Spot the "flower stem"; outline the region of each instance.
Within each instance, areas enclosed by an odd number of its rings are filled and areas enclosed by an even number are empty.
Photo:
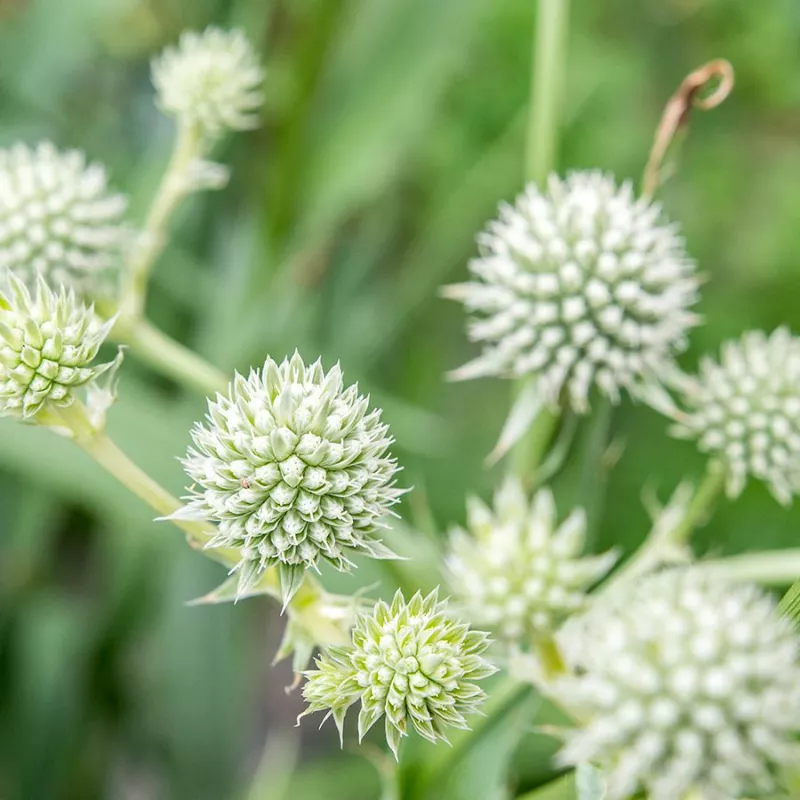
[[[201,154],[203,142],[201,130],[197,126],[182,124],[179,128],[171,158],[149,211],[144,226],[132,251],[124,272],[122,282],[120,316],[124,318],[137,319],[143,316],[148,280],[154,264],[166,244],[169,221],[181,201],[187,194],[190,186],[189,173],[193,163]]]
[[[112,336],[117,342],[130,348],[131,353],[159,373],[190,389],[207,396],[226,391],[229,383],[228,376],[197,354],[167,335],[147,320],[143,318],[127,319],[121,317],[112,332]]]
[[[534,33],[531,96],[525,158],[525,176],[528,181],[543,183],[555,165],[563,91],[563,76],[566,58],[569,0],[538,0],[537,15]],[[531,476],[547,451],[558,423],[558,415],[544,406],[528,431],[514,447],[511,460],[511,468],[522,477]],[[524,387],[524,382],[516,382],[513,389],[514,395]]]
[[[604,594],[609,590],[649,572],[665,562],[673,561],[681,551],[692,532],[696,527],[705,523],[710,516],[716,502],[723,491],[725,483],[725,471],[716,464],[710,464],[704,478],[694,493],[683,514],[675,524],[660,529],[657,525],[642,545],[626,564],[611,577],[594,596]]]
[[[743,582],[753,582],[765,585],[785,586],[795,580],[800,574],[800,547],[790,549],[748,553],[699,562],[698,568],[732,581]]]

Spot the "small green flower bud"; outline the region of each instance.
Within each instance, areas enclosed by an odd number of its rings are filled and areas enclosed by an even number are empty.
[[[13,274],[7,277],[8,290],[0,294],[0,414],[30,419],[36,416],[45,406],[66,407],[74,403],[76,390],[94,383],[99,376],[113,368],[116,362],[91,365],[108,334],[114,321],[104,322],[97,317],[92,307],[87,307],[77,301],[73,292],[62,287],[58,293],[53,292],[41,276],[36,282],[35,292],[31,293],[23,282]]]
[[[316,659],[316,669],[308,672],[302,694],[309,705],[301,717],[323,709],[333,716],[342,737],[345,712],[360,698],[361,708],[358,720],[359,741],[381,717],[385,717],[385,732],[388,743],[396,758],[401,737],[407,735],[409,722],[420,735],[432,742],[447,741],[446,727],[468,729],[465,715],[475,712],[486,695],[475,683],[497,671],[482,655],[490,644],[487,635],[447,617],[445,602],[438,602],[437,590],[424,598],[418,591],[407,604],[399,589],[390,605],[380,600],[371,612],[357,617],[350,646],[330,648]]]
[[[261,88],[264,72],[249,42],[240,30],[226,31],[210,26],[203,33],[191,32],[183,33],[177,46],[168,48],[152,62],[152,78],[158,93],[158,102],[163,111],[187,126],[198,126],[205,135],[214,138],[229,130],[245,130],[258,126],[257,112],[263,101]]]
[[[455,600],[466,617],[476,624],[488,628],[509,645],[529,645],[537,634],[550,632],[566,617],[581,610],[586,602],[586,590],[610,570],[616,559],[616,553],[581,558],[586,532],[586,518],[582,509],[577,509],[559,526],[553,496],[549,490],[542,489],[529,501],[519,480],[513,477],[507,479],[497,492],[493,511],[475,497],[468,499],[467,518],[469,533],[459,528],[454,529],[450,538],[450,550],[446,563]]]

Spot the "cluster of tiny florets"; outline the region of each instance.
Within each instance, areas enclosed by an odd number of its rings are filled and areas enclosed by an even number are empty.
[[[27,419],[34,417],[44,406],[67,407],[74,402],[77,389],[90,383],[110,368],[112,364],[91,365],[109,331],[111,325],[100,320],[91,308],[80,303],[72,292],[63,287],[56,293],[39,277],[32,292],[14,274],[6,277],[7,288],[0,296],[0,414]]]
[[[497,493],[493,510],[476,498],[469,498],[467,506],[467,531],[457,528],[452,532],[446,565],[456,601],[466,617],[476,624],[487,627],[508,643],[531,643],[537,634],[552,630],[564,617],[582,609],[586,599],[586,590],[608,572],[616,558],[614,553],[580,558],[586,535],[586,517],[582,509],[576,509],[559,526],[552,492],[546,489],[539,490],[530,502],[518,478],[508,478]]]
[[[379,601],[372,612],[359,616],[353,629],[351,646],[330,648],[316,660],[316,669],[307,673],[303,694],[309,706],[303,715],[322,710],[333,716],[341,735],[345,716],[349,707],[360,699],[361,705],[358,721],[359,740],[381,717],[385,717],[386,740],[396,757],[401,737],[407,735],[410,725],[428,741],[447,740],[446,727],[467,728],[466,715],[475,711],[486,696],[476,682],[494,673],[496,669],[482,656],[489,644],[488,636],[448,617],[445,603],[439,602],[436,590],[424,598],[418,591],[407,604],[399,590],[390,604]]]
[[[51,143],[45,142],[31,148],[21,143],[0,152],[0,266],[8,268],[32,286],[38,272],[54,286],[63,284],[90,298],[108,290],[110,271],[119,266],[130,233],[122,220],[127,204],[125,196],[109,191],[105,169],[97,163],[87,164],[84,154],[76,150],[60,151]]]
[[[207,136],[216,137],[228,130],[243,130],[256,127],[258,123],[258,111],[263,101],[261,88],[264,72],[247,38],[239,30],[225,31],[211,26],[202,33],[190,32],[183,33],[177,46],[166,49],[152,64],[152,75],[160,107],[167,113],[186,125],[197,125]]]
[[[755,331],[744,334],[740,340],[723,344],[720,362],[708,357],[701,362],[699,375],[684,382],[683,409],[679,414],[679,423],[674,430],[677,435],[697,440],[701,451],[721,459],[726,469],[728,495],[737,496],[744,488],[748,475],[763,480],[778,500],[786,505],[800,489],[800,340],[783,327],[768,335]]]
[[[478,239],[482,255],[469,264],[474,281],[446,288],[445,295],[462,302],[474,318],[469,327],[470,338],[484,346],[479,357],[451,374],[454,378],[535,376],[541,397],[552,406],[563,402],[581,413],[587,411],[589,391],[594,386],[615,402],[621,389],[635,391],[645,384],[657,384],[672,367],[672,356],[686,347],[686,333],[699,319],[688,309],[697,301],[698,278],[675,226],[664,221],[660,205],[645,198],[636,198],[629,182],[620,186],[600,172],[575,173],[563,180],[552,175],[544,192],[532,184],[510,205],[501,206],[500,215]]]
[[[361,396],[356,385],[344,389],[338,364],[326,374],[319,360],[307,368],[298,353],[279,364],[268,358],[262,370],[253,370],[247,378],[237,374],[227,394],[210,401],[206,425],[197,424],[191,433],[194,443],[184,463],[193,485],[190,507],[218,525],[218,534],[208,545],[239,549],[240,591],[245,591],[265,568],[278,564],[285,586],[296,584],[300,571],[326,560],[342,571],[350,567],[349,553],[361,552],[376,557],[391,555],[375,535],[402,492],[393,484],[398,464],[387,452],[392,440],[378,410],[368,411],[368,398]]]
[[[576,676],[559,680],[555,694],[583,725],[569,737],[560,757],[565,766],[593,762],[605,771],[609,799],[622,800],[644,789],[651,800],[677,800],[695,792],[706,800],[729,800],[757,795],[772,788],[779,766],[798,763],[800,747],[794,738],[800,729],[800,670],[797,634],[789,620],[780,616],[771,599],[754,586],[738,587],[690,568],[668,571],[643,580],[638,586],[590,612],[584,621],[566,626],[562,644]]]

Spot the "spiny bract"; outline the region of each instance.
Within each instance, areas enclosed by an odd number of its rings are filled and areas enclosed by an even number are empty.
[[[316,659],[316,669],[308,672],[303,694],[309,706],[301,716],[323,710],[333,717],[342,737],[345,714],[350,706],[360,699],[361,705],[358,721],[359,740],[384,715],[386,740],[396,757],[401,737],[407,735],[409,721],[420,735],[432,742],[447,740],[445,727],[468,728],[465,715],[475,711],[486,695],[475,683],[497,671],[482,655],[490,644],[486,633],[470,630],[468,625],[453,621],[446,613],[446,603],[438,601],[437,590],[423,598],[418,591],[407,604],[399,589],[390,605],[380,600],[371,613],[360,615],[352,631],[352,646],[330,648]]]
[[[393,556],[375,535],[402,492],[393,484],[398,463],[386,453],[392,441],[377,409],[367,413],[368,398],[360,396],[356,385],[344,389],[338,364],[326,374],[319,360],[307,368],[298,353],[278,364],[269,357],[261,371],[253,370],[247,378],[237,374],[227,394],[209,402],[207,425],[197,424],[192,432],[194,444],[183,463],[194,484],[188,510],[218,523],[218,532],[208,545],[238,549],[241,559],[238,565],[241,593],[269,566],[278,565],[286,602],[301,583],[304,570],[325,559],[342,571],[353,566],[347,554],[359,552],[379,558]]]
[[[14,274],[6,277],[8,289],[0,294],[0,414],[31,419],[47,404],[57,407],[67,407],[75,401],[75,390],[90,383],[112,367],[112,362],[91,366],[114,321],[105,323],[96,316],[93,309],[78,302],[73,292],[62,287],[58,293],[53,292],[41,276],[37,280],[33,294]]]
[[[126,197],[109,191],[105,169],[97,163],[87,164],[84,154],[76,150],[60,151],[51,143],[44,142],[32,148],[21,143],[0,152],[0,265],[7,267],[32,287],[37,274],[42,274],[54,287],[62,284],[75,289],[80,295],[90,298],[109,293],[113,269],[120,266],[124,249],[130,235],[123,218],[127,204]]]
[[[694,792],[705,800],[730,800],[771,791],[780,765],[797,764],[800,752],[795,736],[800,729],[800,666],[797,661],[799,639],[790,621],[779,614],[772,600],[755,586],[735,586],[691,568],[670,570],[644,579],[638,585],[600,603],[583,621],[569,622],[563,631],[562,648],[577,675],[560,680],[553,689],[557,698],[583,723],[569,738],[559,757],[564,766],[592,762],[605,770],[609,799],[627,798],[644,789],[651,800],[678,800]]]
[[[469,498],[467,505],[467,532],[459,528],[453,530],[446,564],[455,598],[467,617],[476,624],[488,627],[507,643],[529,645],[538,633],[550,631],[565,617],[582,609],[586,598],[586,590],[608,572],[617,558],[613,552],[593,557],[580,558],[586,535],[586,517],[582,509],[575,509],[559,527],[553,495],[548,489],[539,490],[530,502],[518,478],[509,477],[496,493],[493,511],[476,497]]]
[[[723,344],[719,363],[708,356],[702,360],[699,375],[684,382],[683,401],[684,411],[678,413],[679,424],[672,430],[676,435],[697,440],[700,450],[722,459],[726,471],[728,495],[734,497],[740,494],[749,475],[764,481],[781,504],[788,504],[800,488],[800,340],[782,327],[768,336],[759,331],[747,332],[738,340]]]
[[[635,392],[645,385],[657,386],[672,369],[672,356],[686,347],[686,332],[699,321],[688,308],[697,301],[698,279],[675,226],[663,221],[661,205],[635,196],[630,182],[619,185],[599,172],[573,173],[564,180],[552,175],[544,192],[530,184],[513,205],[501,205],[500,215],[478,239],[481,254],[468,265],[475,281],[445,288],[444,295],[463,302],[467,311],[477,316],[469,326],[470,339],[484,344],[481,356],[451,374],[453,378],[535,376],[541,399],[553,406],[563,403],[582,413],[588,411],[588,396],[593,385],[616,403],[621,388]]]
[[[182,124],[198,126],[203,133],[211,137],[217,137],[227,130],[242,130],[258,127],[258,111],[263,101],[261,86],[265,74],[245,34],[238,30],[225,31],[211,26],[201,33],[189,31],[183,33],[177,46],[167,48],[152,64],[152,78],[158,93],[158,103],[166,113],[178,119]]]

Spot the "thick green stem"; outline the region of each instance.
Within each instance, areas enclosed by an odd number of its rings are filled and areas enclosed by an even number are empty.
[[[227,376],[200,356],[165,334],[144,318],[129,319],[121,318],[112,331],[112,336],[118,343],[126,345],[130,349],[131,353],[159,373],[188,388],[207,396],[226,391],[230,381]]]
[[[525,176],[528,181],[542,184],[556,165],[558,137],[562,104],[568,22],[569,0],[538,0],[533,47],[531,98],[525,158]],[[531,477],[549,448],[558,420],[558,415],[543,407],[528,431],[514,447],[511,460],[511,469],[522,477]],[[524,382],[515,384],[513,391],[515,395],[524,386]]]
[[[791,549],[748,553],[700,562],[699,568],[705,571],[735,582],[752,582],[772,586],[785,586],[800,577],[800,547]]]
[[[154,263],[163,250],[167,240],[167,231],[170,220],[180,202],[190,190],[191,184],[190,172],[194,163],[202,154],[203,139],[201,130],[196,125],[180,125],[171,158],[149,211],[144,226],[132,251],[122,277],[120,317],[136,320],[143,315],[148,281]]]

